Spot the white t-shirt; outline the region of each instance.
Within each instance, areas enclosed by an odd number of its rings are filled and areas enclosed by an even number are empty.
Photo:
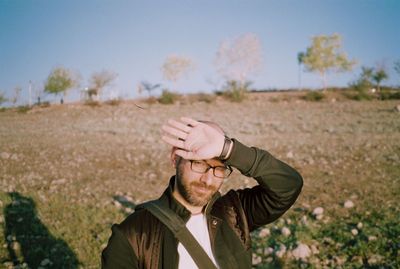
[[[212,252],[209,234],[208,230],[206,217],[202,214],[195,214],[197,215],[192,215],[186,224],[186,226],[188,229],[203,248],[210,258],[213,263],[217,265]],[[198,268],[194,261],[185,248],[181,243],[178,244],[179,264],[178,269],[196,269]]]

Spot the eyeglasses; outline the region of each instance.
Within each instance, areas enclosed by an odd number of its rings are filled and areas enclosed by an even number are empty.
[[[203,161],[191,160],[190,159],[191,166],[191,170],[198,173],[207,173],[209,169],[213,169],[213,174],[215,177],[222,178],[227,178],[231,174],[233,170],[230,166],[211,166],[207,163]]]

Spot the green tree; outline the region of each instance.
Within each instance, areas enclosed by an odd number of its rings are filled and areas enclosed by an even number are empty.
[[[381,94],[381,90],[380,85],[382,81],[388,79],[388,75],[384,68],[382,67],[380,67],[373,73],[372,78],[373,80],[376,84],[377,90],[379,94]]]
[[[311,46],[308,47],[303,58],[304,67],[305,66],[307,71],[312,72],[317,72],[321,77],[323,84],[324,91],[327,87],[327,73],[331,71],[338,72],[343,72],[350,71],[356,63],[354,60],[348,60],[347,55],[341,51],[342,44],[342,40],[340,34],[335,34],[331,35],[321,35],[313,37]]]
[[[9,100],[5,97],[4,93],[0,92],[0,105],[8,101]]]
[[[360,95],[365,96],[367,95],[367,91],[371,89],[373,84],[372,82],[372,78],[374,73],[374,69],[369,67],[362,66],[361,69],[361,73],[359,77],[355,82],[350,84],[350,86],[356,90],[359,94]]]
[[[297,54],[298,66],[299,66],[298,73],[298,88],[300,91],[302,87],[301,84],[302,86],[301,79],[301,67],[304,62],[305,53],[304,52],[300,52]]]
[[[48,93],[55,94],[56,96],[61,93],[63,94],[59,103],[63,104],[68,90],[79,86],[79,76],[75,74],[70,70],[63,67],[55,67],[50,73],[46,81],[45,82],[44,91]]]

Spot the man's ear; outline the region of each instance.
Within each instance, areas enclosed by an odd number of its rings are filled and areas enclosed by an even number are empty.
[[[176,168],[178,163],[179,158],[180,158],[179,156],[175,154],[175,151],[178,149],[175,147],[173,147],[171,151],[170,158],[172,164],[174,168]]]

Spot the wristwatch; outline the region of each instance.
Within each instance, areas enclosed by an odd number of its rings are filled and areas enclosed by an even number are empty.
[[[229,137],[225,135],[225,138],[223,148],[221,153],[219,157],[219,159],[224,160],[226,160],[228,156],[227,156],[229,152],[230,147],[233,142]]]

